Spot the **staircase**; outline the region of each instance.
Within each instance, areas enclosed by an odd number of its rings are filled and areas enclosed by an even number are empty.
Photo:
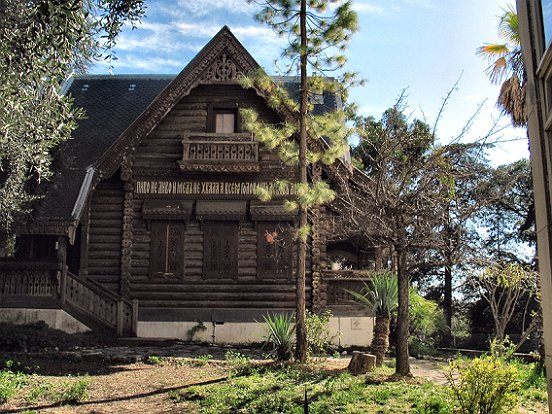
[[[59,272],[56,261],[23,261],[1,260],[0,265],[0,308],[62,309],[92,330],[100,333],[122,337],[136,336],[136,331],[138,311],[138,300],[131,301],[120,298],[112,292],[90,281],[80,279],[69,271]]]

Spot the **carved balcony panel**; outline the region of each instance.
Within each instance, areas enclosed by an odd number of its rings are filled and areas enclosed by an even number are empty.
[[[238,172],[256,172],[260,171],[258,148],[258,142],[254,140],[251,134],[247,133],[195,133],[191,134],[186,134],[183,139],[183,156],[179,164],[182,171]]]

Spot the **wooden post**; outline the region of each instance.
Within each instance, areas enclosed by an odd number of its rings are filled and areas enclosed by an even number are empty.
[[[138,301],[139,300],[136,299],[132,300],[132,322],[131,333],[133,337],[137,337],[137,332],[138,312]]]
[[[67,276],[66,253],[66,246],[67,248],[66,236],[58,236],[57,247],[58,270],[60,273],[60,277],[58,281],[59,285],[59,295],[60,307],[63,308],[65,304],[66,294],[66,280]]]
[[[122,300],[120,298],[117,303],[117,312],[116,331],[117,337],[123,337],[124,319],[124,304]]]

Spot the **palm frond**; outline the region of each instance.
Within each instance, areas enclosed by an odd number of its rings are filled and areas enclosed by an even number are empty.
[[[359,292],[357,291],[345,290],[352,296],[355,301],[377,315],[382,315],[389,316],[394,312],[398,305],[398,281],[396,275],[386,272],[382,272],[372,276],[369,285],[364,282],[364,288]]]

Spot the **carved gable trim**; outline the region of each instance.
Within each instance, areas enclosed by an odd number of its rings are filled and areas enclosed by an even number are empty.
[[[236,64],[233,58],[224,53],[215,60],[215,61],[205,72],[200,79],[200,83],[206,84],[231,81],[238,81],[245,75]]]

